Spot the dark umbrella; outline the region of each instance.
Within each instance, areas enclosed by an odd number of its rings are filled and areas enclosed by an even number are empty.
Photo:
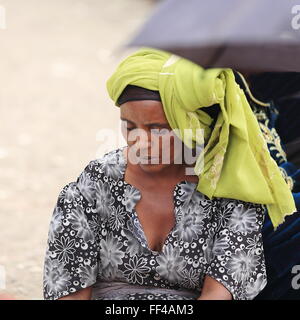
[[[147,46],[166,50],[189,59],[205,67],[228,67],[247,72],[276,71],[295,71],[300,72],[300,0],[294,0],[191,0],[165,0],[158,8],[154,14],[146,23],[131,42],[129,46]]]

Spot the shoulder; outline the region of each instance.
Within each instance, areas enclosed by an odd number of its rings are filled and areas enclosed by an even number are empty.
[[[237,208],[235,207],[243,208],[251,208],[264,209],[265,206],[261,204],[249,202],[237,199],[229,198],[218,197],[214,197],[213,200],[217,206],[221,207],[230,208]]]
[[[83,179],[87,178],[94,182],[104,179],[109,179],[116,180],[122,178],[126,166],[125,159],[123,155],[123,151],[124,147],[123,147],[112,150],[106,153],[100,158],[95,159],[90,161],[82,173],[79,179]]]
[[[221,220],[227,224],[230,228],[235,230],[240,229],[246,229],[242,231],[248,231],[254,227],[254,229],[261,229],[265,218],[266,211],[266,207],[265,205],[249,202],[244,201],[236,199],[224,198],[214,198],[214,201],[216,209],[215,213],[218,220]]]
[[[62,201],[68,200],[69,201],[73,201],[81,195],[89,202],[93,204],[98,185],[103,181],[108,182],[108,183],[118,179],[122,179],[125,166],[122,148],[117,149],[113,150],[106,153],[100,158],[95,159],[90,161],[84,168],[84,169],[77,178],[76,181],[71,182],[64,186],[59,195],[59,200]]]
[[[225,209],[230,210],[241,211],[239,212],[252,211],[263,212],[266,210],[266,206],[261,204],[249,202],[237,199],[227,198],[216,198],[216,201],[219,207]]]

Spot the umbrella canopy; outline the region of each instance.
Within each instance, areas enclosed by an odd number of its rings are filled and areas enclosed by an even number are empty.
[[[248,72],[279,71],[293,71],[300,72],[300,0],[211,0],[207,1],[195,0],[165,0],[129,44],[129,46],[146,46],[165,50],[187,58],[205,67],[227,67]]]

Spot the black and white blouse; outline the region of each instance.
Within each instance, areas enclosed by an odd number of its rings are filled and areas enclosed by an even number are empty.
[[[182,181],[176,185],[173,193],[176,222],[166,239],[161,252],[150,250],[135,208],[141,196],[140,190],[125,181],[126,160],[123,154],[123,147],[106,153],[102,158],[90,162],[75,182],[68,183],[60,193],[51,219],[44,268],[44,299],[56,299],[90,286],[94,289],[92,299],[128,300],[132,299],[157,300],[197,299],[200,295],[205,274],[222,283],[231,293],[234,299],[253,299],[266,285],[266,273],[261,231],[266,210],[265,206],[232,199],[218,198],[210,199],[196,190],[196,182]]]

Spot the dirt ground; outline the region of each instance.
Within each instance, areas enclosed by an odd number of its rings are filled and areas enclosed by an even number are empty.
[[[49,221],[59,193],[63,186],[69,182],[75,181],[88,162],[105,152],[99,133],[103,128],[117,129],[119,112],[110,100],[106,92],[105,83],[119,61],[131,51],[116,50],[129,39],[152,11],[155,1],[145,0],[0,0],[0,7],[5,9],[5,17],[6,29],[0,27],[0,203],[0,294],[7,293],[18,299],[42,299],[42,271]],[[110,148],[116,147],[117,143],[112,142]]]

